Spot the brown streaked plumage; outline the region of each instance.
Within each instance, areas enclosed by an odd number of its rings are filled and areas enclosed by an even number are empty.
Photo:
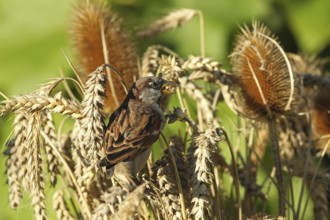
[[[140,79],[135,83],[133,85],[124,101],[121,105],[111,116],[106,130],[103,149],[104,157],[99,163],[99,167],[106,167],[107,172],[120,163],[131,162],[129,170],[130,173],[127,175],[133,176],[142,169],[149,154],[142,156],[141,161],[136,162],[135,159],[149,150],[150,154],[150,147],[159,137],[165,122],[162,110],[159,105],[159,101],[164,94],[170,94],[174,92],[175,87],[175,83],[163,79],[159,77],[146,77]]]

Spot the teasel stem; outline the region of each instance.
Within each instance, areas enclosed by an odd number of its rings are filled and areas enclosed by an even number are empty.
[[[274,163],[275,169],[276,167],[275,173],[277,184],[276,184],[279,196],[279,214],[281,217],[285,217],[285,194],[284,181],[283,177],[281,161],[280,156],[280,150],[278,142],[278,136],[276,130],[276,121],[270,111],[268,111],[268,124],[269,130],[272,146],[271,146]]]

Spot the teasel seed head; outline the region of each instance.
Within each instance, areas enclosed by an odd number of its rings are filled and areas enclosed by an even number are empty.
[[[81,1],[74,9],[71,31],[74,48],[76,52],[79,66],[79,75],[84,83],[88,80],[88,75],[92,72],[99,66],[105,63],[108,63],[115,67],[122,75],[125,82],[129,88],[132,84],[138,72],[136,51],[134,45],[131,41],[129,35],[123,26],[120,18],[110,9],[108,5],[99,0],[91,0],[89,1]],[[113,71],[107,73],[107,78],[106,95],[104,107],[104,113],[108,114],[115,110],[124,99],[126,95],[124,88],[118,76]]]
[[[314,131],[315,138],[319,139],[318,140],[317,144],[317,148],[323,150],[328,145],[327,142],[330,141],[330,90],[326,90],[328,91],[321,91],[315,96],[312,114],[312,120]],[[330,153],[330,146],[328,146],[327,152]]]
[[[253,22],[251,30],[246,26],[240,29],[242,33],[238,35],[233,53],[231,55],[231,60],[233,72],[237,77],[243,98],[244,103],[243,110],[245,114],[251,117],[256,118],[266,114],[269,109],[273,113],[283,113],[291,109],[294,100],[295,92],[295,81],[291,67],[285,53],[267,27],[257,22]]]

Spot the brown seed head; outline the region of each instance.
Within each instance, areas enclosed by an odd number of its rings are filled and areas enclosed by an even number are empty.
[[[133,44],[130,40],[128,34],[122,25],[121,21],[115,13],[105,4],[97,0],[92,0],[90,1],[81,1],[74,9],[72,27],[72,36],[79,64],[79,74],[83,82],[86,82],[88,78],[88,74],[94,71],[99,66],[105,63],[109,63],[121,72],[127,86],[131,86],[138,71],[137,66],[137,55]],[[118,77],[112,71],[111,76],[112,80],[107,76],[106,96],[104,108],[104,112],[108,114],[118,107],[120,103],[124,100],[126,94]],[[110,79],[113,82],[111,87]]]
[[[256,117],[264,115],[267,113],[267,108],[274,113],[282,113],[290,109],[291,107],[294,96],[294,80],[290,65],[284,52],[270,32],[264,25],[254,22],[251,30],[246,26],[240,29],[242,33],[238,35],[233,53],[232,52],[231,59],[233,72],[237,77],[243,98],[244,102],[244,113],[252,117]]]
[[[318,148],[323,149],[326,145],[330,138],[330,91],[323,91],[318,93],[318,94],[314,99],[314,105],[312,113],[312,121],[314,130],[314,134],[316,138],[320,138],[317,144]],[[327,152],[330,152],[330,148],[329,146]]]

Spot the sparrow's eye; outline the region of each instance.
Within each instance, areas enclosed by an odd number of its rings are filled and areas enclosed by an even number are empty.
[[[159,83],[157,82],[151,82],[150,84],[152,88],[157,89],[159,88]]]

